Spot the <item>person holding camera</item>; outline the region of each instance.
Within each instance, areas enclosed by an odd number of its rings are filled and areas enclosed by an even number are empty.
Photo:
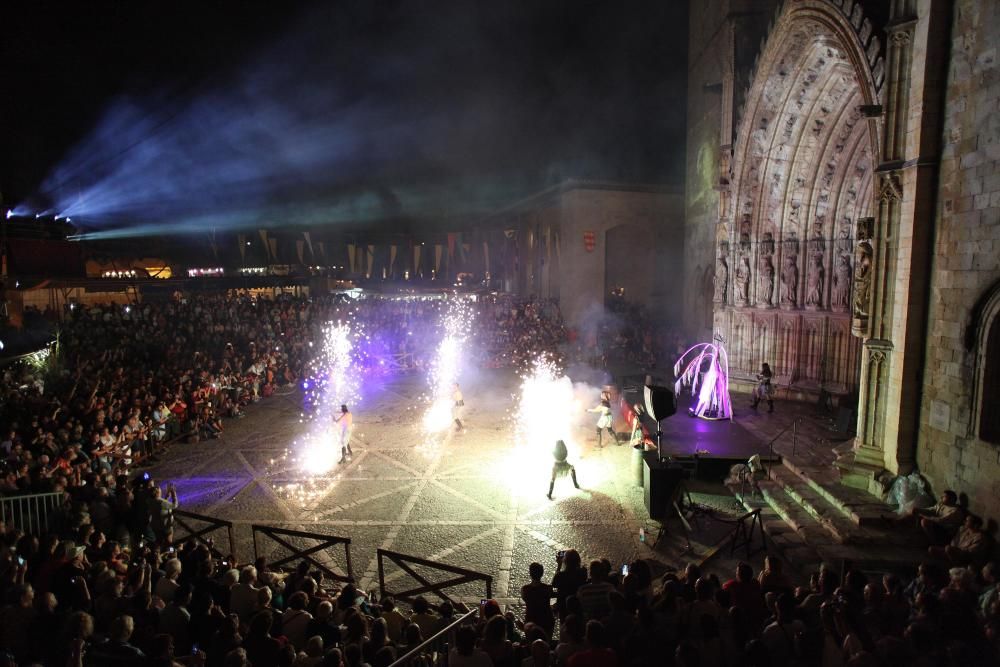
[[[154,486],[151,504],[151,527],[157,542],[168,544],[172,541],[173,529],[173,512],[179,505],[176,489],[172,482],[166,485],[166,498],[163,497],[163,490],[158,486]]]

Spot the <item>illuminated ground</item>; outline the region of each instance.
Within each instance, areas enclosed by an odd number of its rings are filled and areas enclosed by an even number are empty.
[[[640,556],[672,564],[683,562],[680,540],[665,539],[656,552],[638,540],[640,525],[656,533],[644,510],[641,489],[633,486],[629,466],[632,450],[626,446],[597,448],[590,431],[593,415],[581,413],[579,438],[584,444],[575,459],[582,490],[574,490],[569,479],[557,480],[553,502],[546,498],[550,453],[544,450],[534,458],[515,451],[508,411],[516,383],[510,374],[497,372],[466,386],[468,433],[447,437],[437,446],[428,446],[417,432],[420,396],[426,389],[422,377],[410,375],[366,391],[367,401],[357,409],[353,461],[310,480],[284,454],[304,427],[299,421],[301,399],[296,393],[273,397],[252,407],[246,419],[229,422],[222,440],[174,446],[151,471],[156,479],[175,481],[185,509],[234,521],[238,555],[244,562],[253,555],[250,523],[350,537],[354,574],[365,588],[377,582],[377,547],[465,567],[493,575],[495,598],[514,598],[527,578],[528,565],[536,560],[550,568],[559,549],[580,548],[585,558],[606,556],[615,564]],[[695,552],[702,555],[720,536],[719,530],[705,530],[696,539]],[[343,571],[343,556],[329,551],[323,559]],[[465,587],[459,594],[470,599],[481,597],[477,588]],[[259,541],[262,555],[275,557],[271,542]],[[290,484],[303,484],[310,491],[303,497],[288,489]]]

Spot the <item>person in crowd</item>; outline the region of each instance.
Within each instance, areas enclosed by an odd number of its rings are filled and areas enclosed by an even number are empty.
[[[970,514],[965,517],[964,523],[947,546],[941,546],[933,545],[928,548],[928,552],[931,557],[948,563],[952,565],[981,565],[985,563],[994,545],[990,535],[983,528],[983,522],[981,517]]]
[[[551,585],[543,583],[544,568],[540,563],[534,562],[529,565],[529,572],[530,582],[521,587],[521,598],[525,604],[524,623],[534,623],[544,630],[546,638],[551,637],[554,627],[555,620],[552,609],[551,602],[553,595],[553,589]]]
[[[381,616],[386,622],[389,639],[393,642],[398,644],[402,642],[404,628],[410,623],[410,619],[397,609],[394,599],[390,596],[385,596],[380,600],[381,612]]]
[[[265,609],[254,615],[249,624],[246,635],[243,641],[241,648],[245,649],[247,658],[252,665],[277,665],[278,655],[282,645],[278,640],[271,636],[271,632],[274,621],[274,616],[270,610]]]
[[[427,599],[422,596],[418,596],[414,601],[412,606],[413,612],[410,617],[410,622],[420,628],[421,634],[424,638],[432,636],[436,630],[439,622],[439,617],[432,609]]]
[[[922,531],[932,546],[941,546],[949,544],[965,521],[965,512],[958,502],[958,494],[949,488],[941,493],[938,503],[929,507],[913,509],[899,517],[883,517],[887,524],[894,526],[908,526],[915,525]]]
[[[557,570],[551,582],[555,595],[555,608],[561,621],[566,620],[568,606],[567,601],[571,597],[575,600],[578,589],[587,582],[588,577],[586,568],[582,567],[581,558],[578,552],[573,549],[558,552],[556,558]]]

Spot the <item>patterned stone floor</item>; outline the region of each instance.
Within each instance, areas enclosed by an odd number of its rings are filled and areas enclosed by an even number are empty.
[[[692,537],[693,552],[684,553],[685,543],[674,525],[655,550],[650,547],[659,525],[648,520],[640,488],[634,487],[630,470],[631,448],[624,446],[598,448],[592,437],[592,415],[581,412],[577,438],[583,443],[574,460],[583,490],[575,490],[568,479],[557,480],[554,502],[545,497],[551,460],[550,451],[524,452],[515,447],[507,410],[516,383],[511,375],[497,371],[465,385],[467,433],[428,444],[416,428],[425,382],[413,375],[371,388],[364,403],[355,407],[354,460],[313,477],[303,472],[294,461],[295,440],[307,427],[300,422],[300,397],[295,393],[272,397],[251,407],[245,419],[229,422],[222,440],[174,445],[149,472],[159,481],[175,481],[184,509],[233,521],[237,556],[244,562],[253,557],[252,523],[351,538],[352,569],[363,588],[376,586],[378,547],[492,574],[494,598],[516,598],[532,560],[554,568],[556,552],[573,546],[585,557],[607,557],[615,564],[641,557],[674,566],[703,557],[731,528],[723,523],[701,529]],[[335,570],[346,571],[344,553],[330,548],[318,555]],[[258,534],[257,549],[271,560],[283,553],[280,546]],[[482,586],[466,585],[457,592],[462,598],[479,599]],[[387,580],[398,590],[404,573],[393,566],[386,569]],[[297,537],[289,541],[299,547],[315,543]],[[639,542],[640,526],[650,533],[647,542]],[[305,494],[288,490],[297,483]]]

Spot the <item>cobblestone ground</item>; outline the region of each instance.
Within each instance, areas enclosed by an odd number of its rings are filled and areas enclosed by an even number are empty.
[[[581,413],[578,437],[583,444],[574,461],[582,488],[575,491],[569,479],[557,479],[553,502],[545,497],[551,460],[549,451],[525,454],[515,448],[507,409],[516,383],[510,374],[497,372],[479,381],[489,391],[466,388],[466,434],[451,434],[430,445],[415,427],[425,386],[422,377],[406,376],[377,387],[355,411],[354,459],[312,477],[292,461],[295,440],[307,427],[300,422],[301,399],[297,393],[275,396],[250,407],[246,419],[229,421],[223,438],[197,444],[175,444],[150,471],[158,481],[175,481],[184,509],[233,522],[237,558],[246,563],[257,552],[273,561],[287,554],[287,548],[258,533],[255,547],[251,525],[256,524],[351,538],[350,554],[354,576],[365,589],[378,585],[378,548],[471,569],[492,576],[492,596],[514,602],[532,560],[554,569],[557,551],[576,547],[585,558],[606,557],[617,564],[641,557],[668,567],[703,558],[732,526],[707,520],[692,536],[693,550],[685,553],[685,543],[675,522],[655,550],[650,546],[660,526],[648,519],[640,489],[633,484],[630,446],[598,446],[591,434],[592,415]],[[415,583],[396,566],[386,562],[386,588],[398,592]],[[321,550],[314,557],[340,572],[347,571],[344,547]],[[459,597],[478,600],[484,593],[482,584],[465,584],[456,591]],[[285,540],[298,549],[316,544],[315,540],[293,537]],[[451,576],[415,568],[434,582]],[[716,566],[728,572],[732,563],[715,559]],[[225,532],[216,532],[215,544],[225,543]],[[646,529],[649,539],[640,542],[639,527]]]

